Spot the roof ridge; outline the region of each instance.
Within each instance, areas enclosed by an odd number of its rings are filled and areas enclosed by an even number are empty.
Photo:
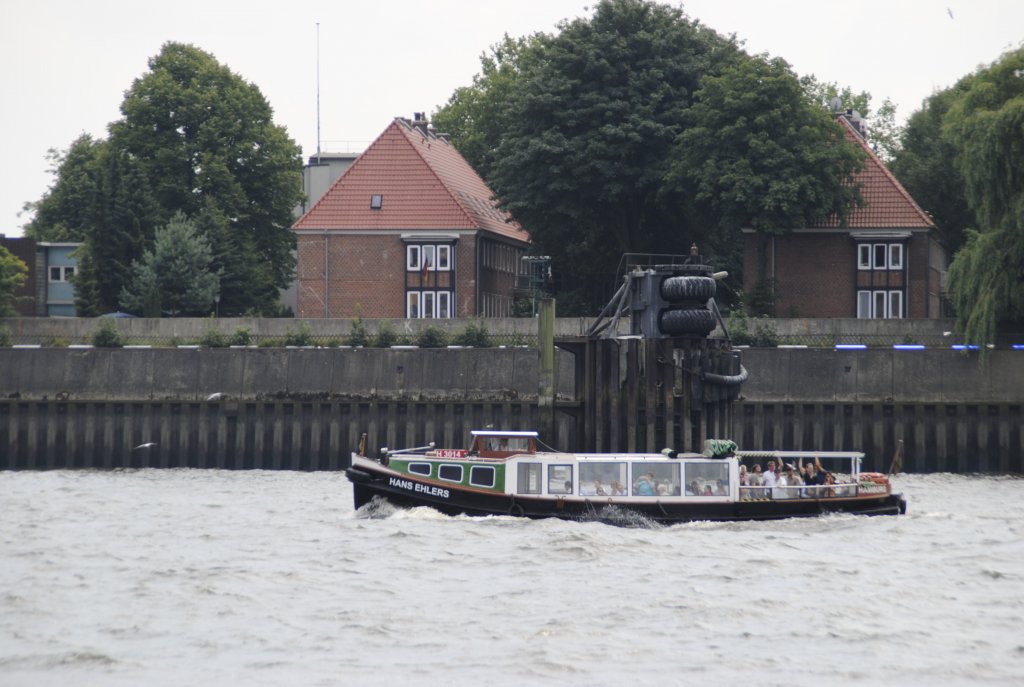
[[[901,196],[910,204],[912,208],[924,221],[929,226],[936,227],[934,221],[916,202],[910,194],[867,143],[866,139],[861,137],[854,129],[852,123],[844,116],[840,116],[839,119],[860,146],[869,156],[869,161],[874,163]]]
[[[397,116],[391,126],[398,126],[402,131],[404,137],[434,177],[441,185],[450,198],[454,201],[465,218],[471,225],[481,225],[478,220],[466,207],[449,186],[448,182],[437,172],[415,142],[410,137],[413,133],[414,127],[403,118]],[[426,141],[429,134],[421,133]],[[485,228],[481,226],[476,227],[480,230]],[[452,145],[447,142],[442,142],[447,145]]]

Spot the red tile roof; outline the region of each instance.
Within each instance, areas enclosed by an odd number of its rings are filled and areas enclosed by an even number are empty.
[[[450,142],[429,131],[425,132],[405,119],[397,118],[342,175],[313,207],[293,225],[294,229],[430,230],[481,229],[521,241],[529,241],[529,234],[497,207],[491,191]],[[370,209],[372,195],[383,196],[380,210]]]
[[[920,207],[872,150],[865,140],[858,135],[849,121],[841,116],[838,121],[845,126],[845,136],[860,146],[867,154],[864,169],[856,174],[854,180],[861,185],[861,194],[867,205],[853,208],[848,218],[847,228],[864,229],[888,229],[892,228],[919,229],[935,228],[934,222]],[[835,215],[818,228],[840,228],[840,222]]]

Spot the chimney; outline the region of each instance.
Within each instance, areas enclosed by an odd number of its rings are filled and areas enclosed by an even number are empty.
[[[426,137],[429,123],[424,112],[414,112],[414,116],[412,124],[414,128],[418,129]]]

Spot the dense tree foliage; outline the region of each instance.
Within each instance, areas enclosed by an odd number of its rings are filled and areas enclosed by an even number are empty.
[[[1024,323],[1024,47],[1006,54],[997,62],[973,75],[959,97],[951,104],[943,122],[943,134],[956,150],[955,165],[963,179],[967,201],[978,222],[977,231],[968,230],[966,244],[956,255],[950,269],[950,292],[956,312],[958,326],[973,343],[992,343],[1001,322]]]
[[[176,315],[202,315],[210,312],[214,305],[214,299],[219,293],[219,275],[212,269],[213,253],[205,237],[198,232],[196,225],[183,214],[178,212],[167,224],[156,230],[152,250],[146,250],[141,259],[133,265],[131,275],[120,296],[121,303],[129,311],[156,318],[163,314]]]
[[[926,100],[922,109],[912,114],[903,130],[899,148],[888,166],[919,205],[931,215],[942,232],[948,249],[953,253],[963,245],[967,228],[978,226],[977,221],[967,202],[963,178],[955,162],[957,148],[952,139],[943,134],[943,122],[951,105],[959,99],[972,81],[972,77],[966,77],[953,87],[934,94]]]
[[[733,233],[739,222],[790,229],[837,208],[850,189],[843,184],[851,153],[824,109],[813,116],[811,103],[792,73],[771,74],[768,84],[744,76],[773,63],[746,55],[735,42],[688,18],[680,9],[644,0],[601,0],[589,18],[564,23],[556,35],[539,35],[517,42],[506,39],[483,58],[483,69],[470,88],[460,89],[433,117],[437,129],[452,132],[455,144],[481,172],[503,204],[532,234],[535,252],[552,256],[562,313],[591,314],[605,302],[617,279],[616,270],[623,253],[687,253],[691,242],[740,279],[739,243]],[[754,90],[749,101],[769,110],[741,123],[767,136],[785,114],[796,114],[803,127],[794,127],[788,142],[796,150],[784,165],[778,152],[758,145],[733,145],[721,155],[685,132],[712,122],[716,94],[699,95],[705,87],[723,93],[740,81]],[[769,200],[741,197],[773,188],[768,177],[784,169],[798,172],[800,178],[786,199],[778,186]],[[754,116],[730,101],[718,124],[738,129],[729,116]],[[779,104],[771,99],[784,80],[789,101]],[[727,189],[732,196],[725,202],[712,202],[709,193]],[[801,221],[784,228],[772,213]],[[722,178],[718,164],[730,165],[729,178]],[[820,175],[830,160],[838,166]]]
[[[512,112],[509,106],[517,83],[532,58],[539,55],[538,36],[514,39],[505,34],[501,42],[491,47],[490,53],[481,56],[481,72],[475,76],[472,86],[458,88],[445,105],[432,115],[433,125],[438,132],[448,133],[459,151],[482,177],[487,177],[493,165],[496,146],[507,129]]]
[[[858,188],[843,183],[860,167],[861,153],[847,143],[843,132],[828,111],[807,101],[795,75],[783,60],[753,57],[728,66],[718,75],[705,77],[695,103],[686,111],[686,129],[679,136],[677,153],[669,175],[683,190],[692,192],[696,202],[709,208],[723,229],[750,227],[764,234],[776,234],[820,223],[833,215],[845,217],[859,197]]]
[[[16,315],[15,307],[16,291],[22,287],[27,277],[28,269],[24,262],[14,255],[4,247],[0,245],[0,317],[7,317]]]
[[[231,72],[211,55],[189,45],[169,43],[149,63],[149,71],[132,84],[121,105],[122,117],[110,125],[108,140],[78,139],[64,155],[55,156],[57,180],[49,192],[33,206],[37,214],[26,231],[37,238],[84,241],[79,253],[82,268],[76,281],[79,313],[88,314],[118,309],[130,267],[154,241],[154,230],[179,212],[193,218],[215,253],[211,269],[222,271],[225,282],[221,311],[233,314],[276,309],[277,289],[287,286],[294,273],[292,210],[301,198],[301,151],[282,128],[272,123],[272,110],[257,87]]]

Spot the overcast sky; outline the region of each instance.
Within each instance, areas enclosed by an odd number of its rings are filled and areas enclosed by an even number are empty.
[[[118,118],[123,93],[147,68],[147,61],[168,41],[193,43],[260,88],[274,110],[276,123],[285,126],[308,158],[317,148],[317,25],[319,21],[320,138],[322,151],[361,151],[396,117],[435,110],[479,71],[479,56],[502,37],[554,31],[561,20],[590,15],[587,0],[348,0],[281,2],[262,0],[176,0],[168,3],[139,0],[4,0],[0,9],[0,129],[4,140],[0,162],[0,233],[16,237],[29,217],[20,213],[24,202],[38,199],[52,182],[45,156],[49,147],[64,149],[83,132],[105,137],[107,124]],[[1024,41],[1024,0],[861,0],[849,3],[820,0],[691,0],[681,4],[686,13],[724,34],[735,33],[750,51],[785,58],[798,74],[872,93],[876,105],[888,96],[897,104],[901,121],[918,108],[926,97]]]

